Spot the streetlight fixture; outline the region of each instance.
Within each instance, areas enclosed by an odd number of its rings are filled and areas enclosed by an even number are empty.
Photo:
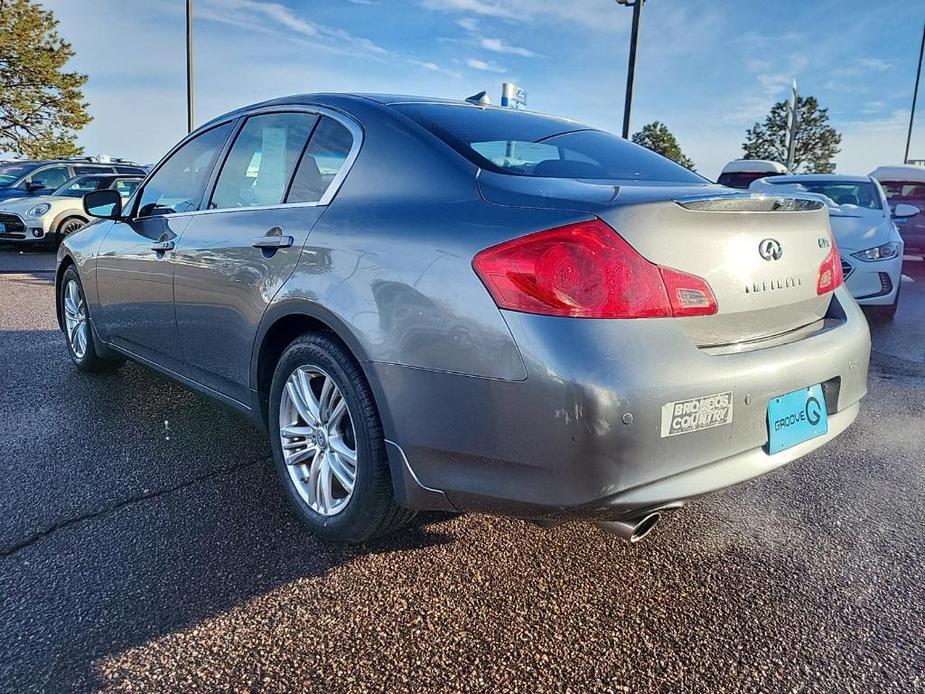
[[[630,119],[635,71],[636,54],[642,7],[646,0],[615,0],[619,4],[633,8],[632,29],[628,65],[622,135],[624,139],[629,139]]]

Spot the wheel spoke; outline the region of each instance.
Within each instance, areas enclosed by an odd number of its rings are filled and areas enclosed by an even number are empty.
[[[87,345],[87,328],[86,323],[79,323],[78,334],[79,350],[82,356],[86,351]]]
[[[280,429],[281,436],[289,438],[294,438],[301,437],[306,439],[312,435],[314,428],[310,426],[299,426],[294,424],[292,425],[285,426]]]
[[[290,400],[297,411],[300,418],[308,424],[312,424],[315,421],[311,413],[298,385],[291,377],[286,384],[286,389]]]
[[[327,513],[333,507],[332,486],[332,473],[329,455],[322,455],[319,464],[319,471],[316,479],[317,489],[316,499],[319,506],[319,510],[323,513]]]
[[[336,390],[331,378],[324,376],[321,392],[318,399],[319,403],[319,421],[323,423],[327,422],[329,418],[328,414],[330,410],[330,399]]]
[[[346,411],[346,400],[338,391],[335,396],[332,397],[332,401],[336,399],[336,403],[331,410],[328,420],[328,432],[334,433],[340,420]]]
[[[70,296],[64,296],[63,306],[66,314],[69,318],[73,319],[77,319],[77,308]]]
[[[344,441],[342,436],[336,436],[329,439],[329,445],[333,451],[350,465],[355,467],[357,463],[357,454],[355,450],[349,448]]]
[[[356,473],[354,468],[345,464],[344,460],[339,453],[333,452],[328,457],[328,464],[332,472],[337,478],[344,491],[349,494],[353,489]]]
[[[310,464],[314,463],[315,458],[319,452],[316,446],[312,442],[304,449],[291,454],[286,460],[286,465],[294,466]]]
[[[320,414],[320,405],[311,387],[309,374],[303,369],[299,369],[296,373],[299,391],[306,406],[310,419],[306,419],[307,422],[316,426],[321,423]]]

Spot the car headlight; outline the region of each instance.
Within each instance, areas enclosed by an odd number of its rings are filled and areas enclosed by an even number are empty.
[[[34,206],[28,211],[27,215],[30,217],[40,217],[47,213],[50,209],[51,205],[47,203],[43,203]]]
[[[893,258],[899,254],[901,248],[901,244],[896,242],[890,242],[885,244],[858,252],[852,254],[853,257],[863,261],[875,261]]]

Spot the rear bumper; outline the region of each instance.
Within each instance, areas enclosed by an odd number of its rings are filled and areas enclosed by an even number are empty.
[[[490,380],[382,364],[369,364],[388,437],[401,446],[417,480],[425,487],[443,492],[455,508],[538,518],[581,516],[613,518],[643,509],[693,497],[755,477],[799,457],[831,440],[853,421],[866,388],[870,343],[866,320],[845,289],[839,289],[825,326],[801,340],[747,352],[717,355],[696,348],[672,319],[624,321],[571,320],[505,312],[506,317],[527,365],[528,379],[517,382]],[[773,455],[768,453],[767,404],[773,397],[817,383],[824,384],[829,415],[829,433]],[[731,391],[734,404],[732,422],[713,428],[674,436],[662,436],[662,407],[665,403]]]

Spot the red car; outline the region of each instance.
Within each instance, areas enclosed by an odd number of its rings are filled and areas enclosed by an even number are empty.
[[[895,214],[896,206],[900,204],[909,204],[925,212],[925,167],[906,165],[881,166],[869,174],[879,181]],[[925,255],[925,214],[911,217],[895,217],[895,221],[903,239],[906,253]]]

